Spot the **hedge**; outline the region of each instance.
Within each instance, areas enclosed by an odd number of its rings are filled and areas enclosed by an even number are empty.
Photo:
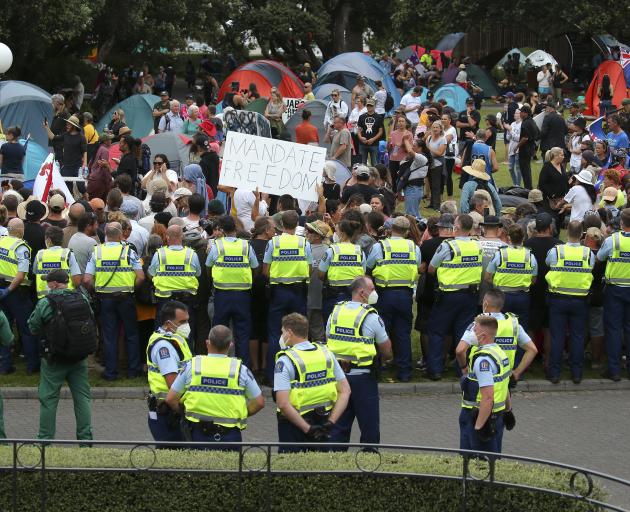
[[[299,474],[265,473],[245,473],[241,480],[237,474],[195,474],[185,469],[231,470],[238,468],[238,455],[229,453],[161,450],[157,452],[154,467],[181,471],[163,473],[140,471],[130,473],[98,471],[94,472],[46,472],[46,512],[75,510],[100,512],[182,510],[195,506],[204,509],[250,511],[306,509],[310,512],[349,511],[448,511],[460,509],[462,481],[418,478],[409,474],[424,473],[448,476],[461,476],[462,460],[458,457],[383,452],[378,473],[334,474],[326,471],[356,472],[355,453],[317,453],[282,455],[272,454],[272,470],[277,471],[320,471],[324,473]],[[593,511],[585,502],[529,491],[491,486],[469,481],[467,510],[488,511],[491,499],[493,511]],[[60,468],[131,468],[129,450],[93,448],[89,449],[48,447],[46,451],[46,466]],[[496,467],[495,480],[569,492],[570,472],[499,460]],[[18,471],[18,511],[40,510],[41,471]],[[12,510],[12,474],[11,469],[0,469],[0,511]],[[245,463],[251,469],[265,467],[265,455],[256,448],[246,454]],[[147,467],[153,460],[153,454],[138,449],[133,455],[136,467]],[[24,447],[19,454],[23,465],[36,464],[39,457],[32,448]],[[6,468],[12,465],[11,447],[0,447],[0,467]],[[372,468],[379,463],[378,455],[360,454],[360,462],[364,468]],[[487,464],[472,462],[478,475],[487,471]],[[596,486],[591,497],[606,500],[602,489]]]

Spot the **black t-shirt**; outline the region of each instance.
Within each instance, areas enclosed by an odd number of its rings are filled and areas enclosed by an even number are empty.
[[[429,306],[433,305],[435,297],[435,290],[437,287],[437,274],[430,274],[426,271],[425,276],[425,285],[422,293],[418,298],[419,303]],[[427,265],[427,268],[441,243],[447,239],[439,236],[427,240],[422,243],[421,250],[421,261]]]
[[[357,124],[361,131],[361,135],[367,139],[375,138],[379,130],[383,128],[383,116],[377,113],[371,114],[366,112],[359,117]],[[377,146],[381,137],[379,137],[371,144],[363,144],[369,146]]]
[[[75,171],[82,166],[83,160],[83,154],[87,152],[87,143],[83,133],[75,133],[65,132],[62,134],[55,136],[55,140],[62,140],[63,156],[61,161],[62,165],[62,175],[69,177],[68,170]],[[66,174],[63,173],[64,167],[66,170]]]
[[[552,237],[532,237],[525,241],[524,246],[530,249],[536,259],[538,266],[538,271],[535,283],[530,287],[531,302],[534,304],[545,305],[545,294],[547,290],[547,283],[545,277],[549,270],[549,268],[545,262],[547,254],[551,248],[563,243],[559,239]]]
[[[350,197],[355,194],[361,194],[364,199],[364,203],[369,203],[372,196],[373,196],[379,193],[377,189],[369,185],[361,183],[348,187],[344,188],[341,201],[343,204],[347,203]]]
[[[156,102],[153,106],[153,110],[166,110],[164,109],[170,110],[170,100],[165,103],[161,101],[158,102]],[[160,120],[162,116],[158,117],[154,117],[154,132],[158,134],[158,128]]]
[[[137,179],[138,169],[138,163],[136,157],[130,153],[127,153],[122,156],[114,177],[124,174],[128,174],[131,178],[134,185]]]
[[[323,194],[326,199],[339,200],[340,198],[340,185],[336,183],[323,183],[322,185],[324,189]]]
[[[2,156],[2,173],[5,174],[10,173],[19,174],[23,174],[23,168],[22,164],[26,152],[23,145],[18,142],[7,142],[0,146],[0,153]]]
[[[463,141],[472,140],[467,138],[465,133],[471,131],[475,134],[478,129],[480,124],[481,118],[479,111],[475,110],[471,110],[470,117],[475,121],[476,125],[463,128],[460,128],[459,140]],[[458,117],[458,121],[464,123],[468,123],[468,114],[466,110],[465,110],[460,113]]]
[[[202,154],[199,163],[206,180],[207,185],[211,188],[215,197],[217,197],[219,177],[219,158],[217,154],[211,150]]]
[[[50,129],[52,133],[56,136],[64,133],[66,129],[66,120],[70,115],[66,110],[54,116],[50,123]],[[63,140],[56,138],[52,140],[51,145],[53,148],[55,154],[55,158],[59,161],[63,160],[62,159],[63,151]]]
[[[29,246],[31,250],[30,254],[31,256],[31,265],[39,250],[46,249],[45,238],[45,229],[41,224],[24,221],[24,234],[23,238]]]
[[[528,138],[528,142],[521,146],[519,153],[533,154],[535,147],[535,140],[539,133],[537,126],[533,119],[528,117],[528,118],[522,121],[520,135],[520,141],[524,138]]]

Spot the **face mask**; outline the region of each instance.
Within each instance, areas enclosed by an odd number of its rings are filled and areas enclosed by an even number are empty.
[[[377,303],[379,297],[377,292],[375,291],[377,290],[374,290],[369,294],[368,299],[368,304],[372,305]]]
[[[340,239],[337,233],[335,232],[333,235],[333,242],[335,243],[339,243],[340,241]]]
[[[281,350],[283,350],[287,348],[287,345],[283,335],[281,335],[279,339],[279,346]]]
[[[183,337],[184,339],[188,338],[191,332],[191,328],[189,323],[186,323],[179,325],[176,330],[176,333]]]

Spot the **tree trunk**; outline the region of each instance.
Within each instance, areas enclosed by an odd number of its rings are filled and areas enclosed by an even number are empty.
[[[347,46],[347,32],[349,24],[349,19],[352,8],[352,3],[346,0],[341,2],[338,6],[338,8],[334,14],[332,20],[333,26],[331,31],[333,36],[332,47],[332,52],[335,54],[345,53]]]

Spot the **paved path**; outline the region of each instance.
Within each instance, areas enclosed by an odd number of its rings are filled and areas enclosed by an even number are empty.
[[[630,480],[630,444],[627,439],[630,426],[630,410],[627,391],[587,391],[575,393],[518,393],[515,402],[517,429],[504,435],[504,452],[562,462],[597,470]],[[381,438],[384,443],[458,448],[458,398],[453,395],[392,395],[381,398]],[[110,440],[151,440],[146,421],[146,406],[144,401],[132,399],[96,399],[93,408],[94,438]],[[34,400],[5,399],[5,420],[8,437],[32,438],[36,436],[38,421],[38,402]],[[266,408],[251,420],[244,436],[244,441],[277,441],[275,414],[272,402],[268,399]],[[70,439],[74,437],[74,418],[71,400],[61,400],[58,413],[57,439]],[[630,508],[630,497],[613,492]],[[352,442],[358,442],[358,431],[355,427]]]

